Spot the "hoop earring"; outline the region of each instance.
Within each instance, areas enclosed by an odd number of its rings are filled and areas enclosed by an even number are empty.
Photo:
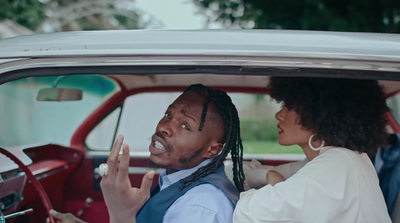
[[[310,148],[315,151],[318,151],[323,148],[325,142],[323,139],[321,145],[318,147],[317,148],[312,146],[312,142],[311,144],[312,138],[317,134],[314,134],[310,136],[308,143]]]

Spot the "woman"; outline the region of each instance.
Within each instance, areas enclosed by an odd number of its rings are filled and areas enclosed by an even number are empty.
[[[238,223],[247,222],[391,222],[386,207],[379,185],[379,181],[373,165],[368,155],[373,155],[379,146],[383,145],[387,139],[385,113],[388,110],[383,91],[375,80],[364,80],[282,77],[271,77],[269,86],[271,98],[283,103],[283,108],[274,116],[278,119],[279,141],[280,145],[299,145],[306,156],[306,160],[273,168],[254,162],[250,163],[245,171],[247,187],[251,186],[259,189],[252,189],[241,194],[234,213],[234,222]]]

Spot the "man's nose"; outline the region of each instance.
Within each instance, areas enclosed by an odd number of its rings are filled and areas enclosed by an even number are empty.
[[[158,125],[157,128],[158,132],[159,132],[164,135],[170,137],[173,135],[172,122],[171,120],[161,120]]]

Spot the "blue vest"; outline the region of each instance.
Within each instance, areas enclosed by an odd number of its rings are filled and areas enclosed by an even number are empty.
[[[181,196],[191,189],[201,184],[208,183],[213,185],[221,189],[227,196],[234,205],[235,205],[238,200],[239,193],[235,186],[231,183],[225,174],[223,165],[214,172],[192,183],[192,184],[181,190],[178,189],[182,186],[182,183],[179,181],[169,186],[160,192],[159,191],[159,186],[155,187],[152,191],[152,196],[143,207],[139,212],[136,217],[137,223],[162,223],[166,210]]]

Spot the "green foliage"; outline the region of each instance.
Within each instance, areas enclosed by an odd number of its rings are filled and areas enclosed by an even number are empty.
[[[278,145],[280,144],[276,141],[243,141],[244,153],[247,154],[304,154],[302,150],[298,145],[286,146]]]
[[[40,1],[34,0],[0,0],[0,4],[1,8],[0,13],[0,21],[5,19],[9,19],[15,22],[32,30],[34,30],[45,20],[45,15],[43,9],[43,5]]]
[[[143,20],[142,13],[138,13],[137,10],[122,6],[132,5],[133,1],[131,2],[123,0],[106,1],[89,0],[91,1],[80,0],[0,0],[0,4],[2,8],[0,11],[0,20],[8,19],[13,21],[34,31],[41,32],[67,31],[80,30],[91,30],[128,29],[133,29],[142,28],[154,21],[154,18]]]
[[[210,11],[215,16],[215,20],[223,23],[228,28],[233,25],[243,28],[270,29],[288,29],[311,30],[340,31],[377,32],[383,32],[400,33],[400,1],[396,0],[313,0],[210,0],[192,0],[205,11]]]
[[[241,137],[243,141],[274,141],[276,142],[279,136],[278,134],[277,121],[276,119],[265,119],[253,120],[247,119],[243,119],[240,121],[241,127]]]

